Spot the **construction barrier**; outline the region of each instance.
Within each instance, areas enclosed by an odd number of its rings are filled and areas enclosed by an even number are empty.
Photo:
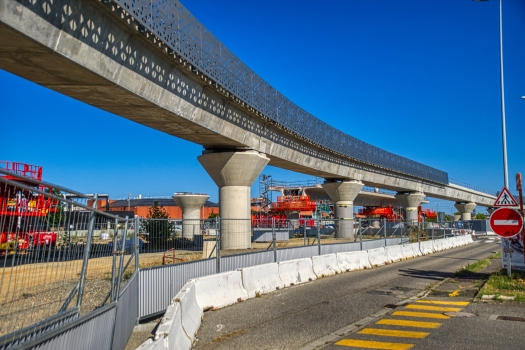
[[[411,244],[404,244],[401,249],[402,249],[402,254],[404,259],[407,259],[412,258],[415,256],[414,253],[413,248]]]
[[[423,255],[420,249],[420,244],[418,243],[413,243],[409,245],[412,247],[413,251],[413,256],[416,257],[421,256]]]
[[[433,248],[433,252],[438,252],[443,250],[443,246],[441,242],[441,238],[440,240],[433,240],[432,243]]]
[[[179,302],[174,302],[169,305],[159,325],[155,334],[154,340],[164,339],[166,348],[169,349],[173,349],[182,350],[191,349],[192,343],[191,339],[187,335],[182,326],[182,318],[180,306]]]
[[[313,270],[316,276],[319,278],[331,276],[342,272],[337,262],[336,254],[325,254],[327,255],[313,256],[311,257],[312,261]]]
[[[278,263],[271,263],[240,269],[239,270],[242,274],[242,280],[244,288],[248,294],[248,298],[256,297],[257,294],[265,294],[285,287],[279,275],[279,268]]]
[[[196,290],[194,280],[189,280],[174,298],[173,301],[180,303],[182,318],[182,326],[186,333],[193,343],[195,340],[196,334],[201,324],[201,320],[203,315],[203,311],[200,307],[197,302]]]
[[[165,350],[166,348],[165,339],[158,339],[154,341],[153,339],[149,338],[136,349],[137,350]]]
[[[369,262],[371,266],[381,266],[388,262],[388,259],[384,247],[380,247],[382,248],[371,249],[367,250],[368,254]]]
[[[286,288],[291,285],[295,285],[308,282],[309,281],[318,279],[313,271],[312,259],[308,258],[294,260],[281,262],[277,265],[279,265],[279,275],[281,280],[284,284]]]
[[[390,262],[394,262],[402,260],[404,260],[402,249],[402,245],[395,245],[391,246],[385,247],[385,252],[387,257],[387,261]]]
[[[342,271],[348,271],[359,270],[372,267],[369,261],[368,255],[368,251],[357,251],[353,252],[337,253],[337,262]]]
[[[219,308],[233,304],[240,300],[246,300],[248,295],[242,284],[242,275],[240,271],[230,271],[223,273],[217,274],[199,278],[194,280],[196,292],[197,302],[201,309],[204,310],[210,307]]]
[[[432,254],[434,251],[432,241],[424,241],[420,242],[420,248],[421,252],[423,255]]]

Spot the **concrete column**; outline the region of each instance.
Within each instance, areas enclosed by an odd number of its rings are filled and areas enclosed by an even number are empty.
[[[182,212],[182,238],[194,239],[193,238],[195,234],[200,234],[200,212],[202,207],[206,202],[209,198],[209,196],[204,194],[200,195],[192,194],[174,194],[173,199],[180,208]]]
[[[410,221],[419,221],[418,214],[418,207],[425,198],[425,194],[421,192],[413,192],[411,193],[398,193],[395,197],[399,204],[404,208],[405,212],[405,220]]]
[[[453,220],[454,222],[458,222],[461,218],[461,215],[453,215]]]
[[[257,178],[269,161],[270,159],[263,154],[250,150],[235,152],[205,151],[197,159],[219,188],[219,212],[221,219],[221,248],[226,249],[246,249],[251,247],[251,226],[250,187]]]
[[[492,215],[493,213],[496,209],[497,208],[487,208],[487,213],[488,211],[489,215]]]
[[[300,219],[299,221],[300,215],[300,211],[285,211],[285,216],[286,214],[287,219],[294,229],[295,228],[299,228],[300,226]]]
[[[455,206],[460,213],[461,214],[461,218],[463,221],[472,219],[471,216],[472,211],[476,208],[476,204],[472,202],[468,202],[470,203],[456,203]]]
[[[354,238],[353,219],[353,202],[364,185],[361,181],[351,180],[349,181],[332,181],[324,183],[322,186],[325,191],[334,203],[335,218],[339,220],[336,225],[336,238]]]

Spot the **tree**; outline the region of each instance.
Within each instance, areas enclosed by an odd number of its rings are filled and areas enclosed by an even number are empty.
[[[219,216],[219,214],[214,212],[211,212],[208,217],[208,219],[212,219],[220,217]]]
[[[153,206],[149,208],[149,210],[145,226],[146,231],[149,235],[149,240],[152,244],[156,246],[160,246],[164,243],[169,239],[173,237],[174,232],[174,228],[172,224],[168,221],[169,217],[167,212],[164,207],[158,205],[158,200],[155,200]]]
[[[477,213],[475,216],[476,219],[479,220],[484,220],[486,219],[486,215],[482,213]]]
[[[458,211],[453,214],[455,215],[460,215],[462,214]]]
[[[67,216],[64,213],[65,204],[61,201],[56,201],[52,198],[53,204],[48,208],[49,210],[46,219],[48,226],[56,228],[66,225],[65,221]],[[61,196],[62,194],[60,190],[56,189],[52,189],[46,188],[48,189],[44,189],[44,192],[49,193],[56,196]],[[50,197],[43,197],[47,200]]]

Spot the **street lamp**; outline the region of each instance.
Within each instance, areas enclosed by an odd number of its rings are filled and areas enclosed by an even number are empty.
[[[506,140],[505,112],[504,93],[503,67],[503,59],[502,36],[502,1],[500,0],[499,3],[499,30],[500,38],[499,36],[500,48],[500,80],[501,102],[502,130],[503,153],[504,173],[504,184],[507,189],[509,188],[508,181],[507,151]],[[478,2],[487,1],[489,0],[472,0]]]

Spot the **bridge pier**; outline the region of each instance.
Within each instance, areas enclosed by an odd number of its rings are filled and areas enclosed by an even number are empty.
[[[492,207],[491,208],[487,208],[487,213],[488,211],[489,215],[492,215],[493,213],[496,209],[497,208]]]
[[[476,203],[470,202],[466,203],[456,203],[455,205],[456,209],[460,212],[461,216],[461,218],[463,221],[472,219],[471,213],[476,207]]]
[[[405,212],[405,221],[413,221],[418,222],[418,207],[425,198],[425,194],[422,192],[412,192],[410,193],[398,193],[395,197],[399,204],[404,208]]]
[[[210,197],[207,195],[179,194],[175,194],[172,198],[180,208],[182,212],[182,237],[184,238],[193,239],[195,234],[200,234],[200,212],[202,207]]]
[[[266,155],[253,150],[243,151],[211,151],[207,150],[197,159],[219,188],[219,212],[221,219],[221,249],[246,249],[251,247],[251,226],[250,187],[270,160]]]
[[[322,186],[325,191],[334,203],[335,218],[339,220],[336,225],[336,238],[350,238],[354,237],[353,202],[364,185],[361,181],[351,180],[349,181],[333,181],[325,182]]]

